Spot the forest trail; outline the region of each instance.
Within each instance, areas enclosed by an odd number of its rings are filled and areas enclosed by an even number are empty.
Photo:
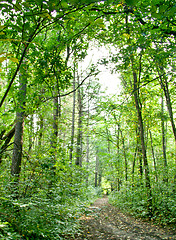
[[[120,211],[115,207],[108,203],[108,198],[104,197],[95,201],[93,205],[89,207],[87,213],[80,218],[81,224],[81,233],[77,235],[74,239],[79,240],[100,240],[98,239],[105,240],[164,240],[168,239],[169,240],[176,240],[176,232],[172,232],[168,230],[152,224],[152,223],[145,222],[139,219],[136,219],[129,215],[125,214]]]

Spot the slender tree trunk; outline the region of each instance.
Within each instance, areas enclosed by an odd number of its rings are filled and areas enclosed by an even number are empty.
[[[126,152],[125,143],[122,131],[121,132],[122,142],[123,148],[123,152],[125,163],[125,179],[127,183],[128,180],[128,165],[126,156]]]
[[[58,131],[58,126],[59,120],[61,116],[61,98],[57,96],[61,96],[60,95],[58,80],[57,79],[56,87],[55,85],[54,95],[56,95],[56,97],[54,97],[53,102],[53,130],[51,138],[51,147],[54,149],[56,149],[57,145]]]
[[[136,162],[137,150],[138,149],[136,145],[134,156],[133,159],[132,172],[131,171],[132,175],[132,187],[134,184],[134,176],[135,166]]]
[[[137,133],[137,154],[139,161],[139,171],[140,177],[142,180],[143,172],[143,165],[142,160],[143,156],[141,142],[140,130],[140,126],[138,126]]]
[[[168,111],[170,118],[172,128],[174,136],[175,141],[176,143],[176,129],[174,121],[172,106],[169,90],[167,79],[166,75],[165,74],[164,78],[160,72],[161,70],[162,74],[164,72],[163,67],[160,66],[158,70],[158,76],[159,74],[161,88],[163,89],[166,100],[166,103]]]
[[[39,132],[38,145],[41,146],[42,146],[43,131],[44,129],[44,119],[41,113],[39,116],[39,122],[38,120],[39,128]]]
[[[162,137],[162,146],[163,152],[164,168],[164,175],[163,180],[164,182],[168,182],[168,177],[167,162],[166,149],[166,145],[165,130],[165,126],[164,122],[165,124],[164,117],[164,103],[163,94],[161,97],[161,121]]]
[[[81,168],[82,164],[82,126],[83,110],[82,97],[81,88],[79,88],[78,91],[78,127],[77,142],[76,159],[76,160],[75,164],[80,166]],[[79,77],[78,79],[78,86],[79,84]]]
[[[88,86],[88,90],[87,94],[88,96],[87,111],[87,131],[86,146],[87,144],[86,151],[86,163],[87,173],[86,180],[86,184],[88,187],[89,175],[89,126],[90,110],[89,95],[89,88]],[[90,86],[90,81],[89,84]]]
[[[120,191],[120,159],[119,152],[120,148],[119,144],[120,140],[120,125],[121,124],[117,123],[117,127],[118,127],[116,135],[117,137],[116,136],[117,142],[117,176],[118,174],[117,179],[117,190]]]
[[[58,97],[55,97],[53,100],[53,130],[51,142],[51,147],[54,149],[56,149],[57,142],[58,130],[58,124],[59,110],[59,106]]]
[[[98,175],[99,167],[99,163],[98,150],[96,154],[96,159],[95,172],[95,187],[98,187]]]
[[[153,146],[153,142],[151,130],[149,130],[150,137],[151,141],[151,147],[153,159],[155,172],[155,176],[156,182],[158,181],[158,177],[157,170],[156,161],[155,154]]]
[[[110,138],[110,134],[107,124],[106,118],[103,120],[105,120],[105,124],[107,139],[107,146],[108,144],[107,149],[110,156],[111,153],[111,149]],[[111,192],[114,190],[115,182],[113,178],[111,180]],[[110,166],[113,171],[113,169],[112,162],[111,164],[110,162]]]
[[[29,132],[29,141],[28,154],[31,150],[33,145],[33,115],[30,116]]]
[[[76,96],[75,96],[76,94],[74,90],[73,95],[73,100],[72,115],[72,122],[71,135],[71,139],[70,150],[69,161],[70,159],[70,164],[72,164],[73,154],[74,139],[75,125],[75,112]],[[73,91],[75,88],[75,81],[76,75],[75,77],[76,73],[75,72],[76,70],[74,65],[74,71],[73,75],[74,73],[73,80]]]

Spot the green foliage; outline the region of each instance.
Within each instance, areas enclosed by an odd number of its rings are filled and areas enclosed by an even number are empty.
[[[74,234],[78,229],[79,218],[86,208],[89,203],[94,201],[97,196],[97,192],[91,187],[87,188],[80,182],[79,184],[77,179],[83,174],[79,171],[74,171],[74,183],[70,180],[69,175],[71,173],[65,173],[60,175],[59,182],[49,189],[48,190],[45,181],[45,186],[41,187],[41,182],[32,182],[30,186],[32,193],[30,196],[22,197],[14,200],[13,195],[8,195],[11,185],[9,185],[0,198],[1,202],[0,208],[1,216],[0,232],[2,239],[19,239],[20,237],[23,239],[64,239],[64,236]],[[29,186],[27,181],[25,186],[24,182],[20,188],[25,188]]]
[[[146,218],[151,218],[151,220],[156,221],[164,225],[169,224],[174,225],[176,222],[176,208],[174,202],[176,201],[175,186],[176,185],[172,184],[168,185],[162,182],[161,182],[157,184],[152,188],[152,194],[153,198],[152,201],[153,203],[152,216],[150,216],[146,209],[148,204],[147,197],[147,193],[143,185],[135,185],[135,183],[132,187],[127,185],[123,186],[120,191],[114,191],[109,197],[110,202],[119,208],[123,211],[129,212],[135,216],[137,217]]]
[[[0,168],[1,172],[0,215],[0,237],[5,240],[12,239],[32,240],[43,239],[64,239],[64,235],[72,235],[78,228],[79,216],[86,210],[86,206],[102,193],[101,184],[109,189],[115,190],[110,197],[111,202],[123,209],[130,211],[138,217],[143,217],[158,221],[164,224],[175,224],[176,215],[175,200],[175,153],[172,126],[170,122],[171,114],[166,112],[170,98],[170,105],[175,111],[175,38],[176,34],[175,19],[176,6],[174,1],[156,0],[97,1],[93,0],[88,1],[82,0],[58,1],[50,0],[46,2],[41,0],[11,1],[3,0],[0,5],[2,17],[0,21],[0,72],[1,76],[0,87],[0,95],[2,99],[8,86],[10,86],[0,113]],[[64,96],[73,91],[71,84],[74,75],[75,79],[84,79],[84,73],[76,69],[87,55],[89,46],[92,40],[105,45],[113,46],[111,56],[99,61],[107,67],[112,62],[111,71],[120,73],[122,91],[119,96],[100,98],[100,85],[92,79],[97,75],[89,74],[85,80],[89,77],[89,84],[82,83],[82,103],[83,113],[82,120],[82,151],[83,167],[75,166],[76,133],[74,137],[72,162],[69,161],[72,103],[72,95]],[[10,168],[13,149],[13,138],[8,138],[16,122],[16,111],[20,110],[18,103],[20,99],[18,77],[21,73],[27,85],[23,139],[23,156],[19,181],[12,184],[13,180],[10,172]],[[145,173],[138,116],[133,93],[137,94],[144,126],[144,137],[150,174],[151,187],[151,196],[144,180]],[[164,126],[165,143],[167,146],[167,159],[163,155],[161,122]],[[160,104],[162,92],[167,96],[162,113]],[[95,167],[99,181],[99,187],[93,188],[95,180]],[[133,74],[137,75],[136,90],[134,89]],[[96,68],[93,66],[90,70],[94,74]],[[75,117],[77,121],[77,107]],[[78,126],[76,122],[75,131]]]

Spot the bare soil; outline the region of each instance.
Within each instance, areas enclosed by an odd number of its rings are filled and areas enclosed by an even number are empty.
[[[140,219],[136,219],[129,215],[125,214],[120,211],[115,207],[108,203],[108,198],[104,197],[95,201],[93,205],[89,207],[87,213],[81,217],[80,222],[81,226],[80,233],[74,237],[69,239],[84,240],[117,240],[171,240],[176,240],[176,232],[172,231],[167,228],[163,228],[155,225],[150,222],[145,222]]]

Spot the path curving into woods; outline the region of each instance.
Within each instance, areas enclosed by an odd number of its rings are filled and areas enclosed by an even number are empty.
[[[108,198],[104,197],[95,201],[95,203],[90,207],[85,215],[81,217],[80,221],[81,225],[81,229],[80,234],[78,234],[72,239],[81,240],[113,240],[167,240],[176,240],[176,232],[173,232],[170,230],[162,228],[151,223],[145,222],[139,219],[136,219],[129,215],[124,214],[115,207],[108,203]]]

